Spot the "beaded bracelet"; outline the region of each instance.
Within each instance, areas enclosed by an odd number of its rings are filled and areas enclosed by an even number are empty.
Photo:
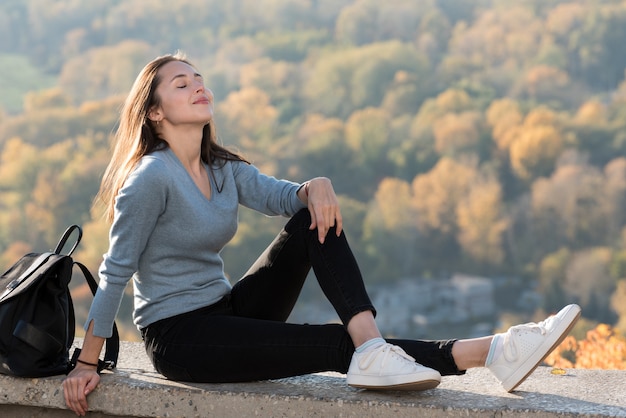
[[[87,365],[98,368],[100,366],[97,364],[92,363],[88,362],[78,359],[76,359],[77,362],[82,364]]]

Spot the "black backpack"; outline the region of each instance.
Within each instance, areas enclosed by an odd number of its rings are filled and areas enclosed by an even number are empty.
[[[75,365],[80,349],[76,349],[71,360],[68,355],[75,337],[75,317],[73,304],[69,289],[74,264],[80,268],[89,285],[91,291],[94,296],[98,286],[88,269],[82,264],[73,260],[71,256],[82,238],[82,229],[77,225],[72,225],[63,234],[54,252],[31,253],[24,256],[5,272],[0,278],[0,374],[27,377],[42,377],[69,373]],[[112,337],[107,339],[104,361],[99,361],[98,371],[115,368],[119,349],[119,335],[115,323]],[[60,254],[73,231],[79,232],[76,241],[68,254]]]

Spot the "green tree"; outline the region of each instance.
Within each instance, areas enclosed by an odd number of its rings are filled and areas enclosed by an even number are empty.
[[[568,303],[568,296],[566,292],[566,285],[565,280],[567,267],[571,257],[571,252],[564,248],[555,252],[548,254],[541,260],[538,272],[539,286],[539,290],[542,295],[542,307],[545,311],[550,312],[557,310]]]
[[[69,59],[63,66],[59,79],[59,86],[73,99],[74,103],[79,103],[87,100],[100,99],[116,94],[120,94],[129,91],[136,75],[145,63],[157,55],[152,47],[147,43],[129,40],[114,46],[105,46],[91,49],[85,54]]]
[[[605,323],[615,323],[615,314],[611,308],[610,299],[616,288],[616,281],[610,277],[609,268],[612,250],[605,247],[591,247],[573,255],[566,270],[565,285],[566,292],[578,300],[582,308],[588,311],[588,316]]]
[[[346,49],[328,53],[311,64],[310,75],[304,81],[303,93],[307,103],[306,111],[344,118],[348,116],[355,110],[367,107],[378,107],[383,101],[385,92],[389,86],[393,84],[397,73],[403,71],[414,75],[419,85],[427,85],[428,63],[412,46],[395,41],[373,44],[354,49]]]

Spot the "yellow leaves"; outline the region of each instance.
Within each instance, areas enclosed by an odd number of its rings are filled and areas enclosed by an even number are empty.
[[[383,223],[386,229],[391,231],[400,230],[412,224],[412,212],[410,211],[411,191],[410,185],[406,182],[399,179],[386,178],[380,184],[375,196],[375,200]]]
[[[461,111],[466,110],[470,107],[472,102],[469,96],[465,91],[461,90],[450,89],[445,91],[439,95],[436,99],[436,104],[439,109],[443,112],[457,112]]]
[[[608,369],[626,370],[626,339],[609,325],[605,324],[599,324],[596,328],[588,331],[585,339],[578,341],[572,336],[568,336],[545,360],[545,363],[556,368]]]
[[[519,178],[530,181],[538,177],[547,175],[553,170],[556,160],[562,152],[566,141],[560,129],[558,117],[554,112],[545,108],[538,108],[531,111],[523,118],[518,104],[510,99],[504,99],[493,102],[486,112],[487,123],[492,127],[492,136],[497,147],[501,151],[508,152],[513,171]]]
[[[529,10],[520,6],[512,6],[488,10],[480,14],[470,27],[457,25],[453,36],[450,42],[450,57],[461,56],[474,63],[478,63],[482,66],[502,66],[510,68],[519,68],[531,58],[536,55],[537,45],[541,37],[542,25]]]
[[[32,174],[36,167],[39,150],[32,145],[28,144],[17,138],[12,138],[7,141],[3,149],[0,158],[0,187],[14,189],[19,189],[24,185],[34,181]]]
[[[546,23],[547,29],[551,32],[558,35],[565,36],[569,34],[574,30],[576,26],[581,24],[584,19],[587,12],[582,4],[574,3],[564,3],[558,5],[548,12]]]
[[[600,324],[595,329],[588,332],[586,339],[578,342],[578,347],[576,351],[576,367],[581,368],[588,368],[611,369],[626,370],[626,340],[608,325],[604,324]]]
[[[576,121],[586,124],[595,124],[606,123],[607,119],[606,106],[597,100],[591,100],[581,105],[575,117]]]
[[[262,58],[242,66],[240,72],[240,85],[244,88],[256,87],[267,91],[278,90],[282,90],[290,84],[290,80],[297,76],[297,67],[293,64],[282,61],[278,62],[274,62],[268,58]]]
[[[507,131],[521,124],[523,119],[518,103],[508,98],[503,99],[495,100],[491,103],[486,112],[486,117],[487,123],[493,127],[493,137],[500,149],[508,149],[509,143],[501,143],[505,137]]]
[[[30,92],[25,95],[23,108],[25,112],[33,112],[38,111],[44,108],[67,107],[71,105],[71,99],[60,87],[53,88],[38,92]]]
[[[534,174],[547,174],[552,170],[554,162],[562,150],[563,144],[563,139],[560,133],[555,127],[547,125],[540,125],[527,128],[521,131],[517,139],[513,143],[510,148],[510,152],[511,164],[515,172],[520,178],[530,180]]]
[[[525,81],[527,91],[532,98],[536,97],[541,91],[545,89],[564,88],[569,82],[569,77],[567,73],[557,68],[545,65],[540,65],[530,69],[526,74]]]
[[[241,137],[250,138],[255,138],[260,135],[266,134],[274,124],[278,115],[277,109],[271,104],[269,95],[263,91],[255,87],[250,87],[232,93],[218,106],[219,112],[225,116],[230,130]]]
[[[337,118],[326,118],[319,114],[309,114],[299,129],[296,136],[297,141],[302,143],[304,150],[316,150],[321,149],[334,143],[338,143],[343,139],[344,129],[344,124],[342,120]]]
[[[502,215],[501,190],[500,183],[494,178],[473,185],[468,194],[457,206],[458,240],[464,251],[477,261],[498,264],[504,259],[504,253],[502,245],[503,235],[508,223]]]
[[[415,178],[412,185],[414,197],[413,205],[417,211],[418,228],[423,229],[439,229],[443,234],[453,232],[456,224],[456,206],[467,193],[468,187],[477,175],[476,170],[470,166],[464,165],[448,158],[442,158],[430,172],[419,176]]]
[[[475,112],[464,112],[459,114],[453,113],[449,113],[436,120],[433,125],[433,131],[435,138],[435,148],[440,155],[457,155],[465,150],[470,152],[475,150],[480,138],[480,115]]]

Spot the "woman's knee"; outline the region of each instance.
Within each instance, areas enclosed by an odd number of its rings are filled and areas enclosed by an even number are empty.
[[[290,219],[285,226],[285,230],[289,231],[293,228],[303,227],[308,229],[311,224],[311,216],[309,210],[305,208],[299,211],[294,215]]]

